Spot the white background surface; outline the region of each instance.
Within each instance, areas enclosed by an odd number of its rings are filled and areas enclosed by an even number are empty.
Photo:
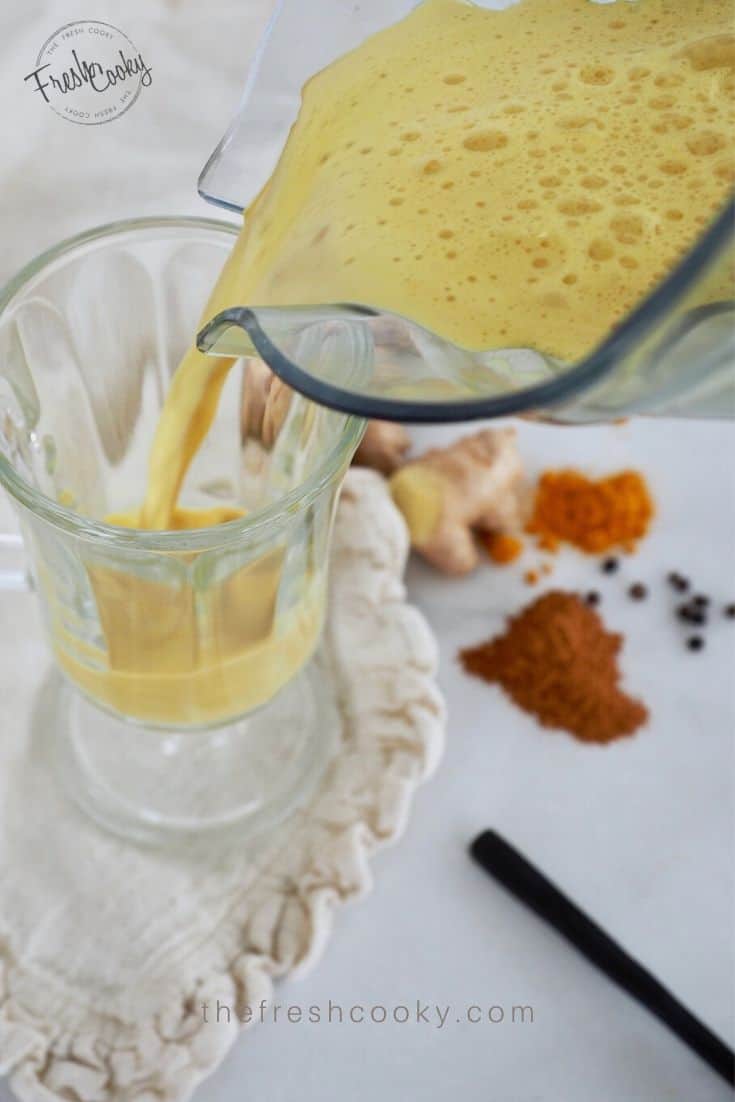
[[[407,835],[397,847],[376,858],[374,895],[343,913],[317,971],[278,990],[283,1004],[414,1005],[416,1001],[453,1005],[446,1025],[266,1024],[244,1037],[215,1077],[198,1090],[197,1102],[257,1102],[434,1099],[534,1102],[711,1102],[729,1097],[727,1089],[656,1022],[607,982],[469,862],[465,847],[476,832],[491,825],[511,839],[731,1043],[733,1023],[733,761],[735,625],[716,619],[703,655],[684,651],[662,578],[672,568],[695,576],[701,589],[722,601],[735,599],[735,520],[734,431],[724,426],[641,423],[621,427],[564,431],[524,426],[521,446],[531,468],[572,463],[603,472],[631,464],[643,468],[652,482],[660,513],[653,536],[626,566],[625,579],[648,582],[652,598],[640,606],[625,598],[623,578],[603,579],[593,563],[570,553],[561,557],[551,584],[603,591],[605,619],[628,635],[624,658],[628,686],[650,704],[653,722],[635,738],[602,749],[579,745],[566,735],[543,732],[506,702],[499,691],[460,674],[455,651],[500,629],[503,616],[530,596],[516,567],[494,572],[488,565],[467,581],[444,581],[417,563],[409,570],[410,591],[439,634],[450,721],[446,755],[435,778],[419,795]],[[1,277],[61,237],[108,218],[143,213],[205,212],[194,196],[194,180],[237,101],[247,54],[268,5],[262,2],[137,1],[124,6],[78,0],[37,0],[0,11],[2,37],[0,205]],[[44,39],[64,22],[85,16],[118,22],[148,56],[155,82],[133,110],[107,127],[73,127],[27,96],[22,80]],[[534,1025],[456,1023],[469,1004],[510,1006],[516,1002],[535,1006]],[[422,444],[457,430],[418,433]]]
[[[218,1074],[200,1091],[199,1102],[317,1100],[490,1099],[494,1102],[714,1102],[731,1097],[727,1087],[659,1025],[469,862],[466,844],[482,828],[492,826],[516,844],[724,1038],[733,1038],[733,765],[735,624],[715,618],[703,654],[686,652],[664,578],[671,568],[693,575],[702,591],[726,600],[735,588],[732,457],[735,434],[730,427],[641,422],[623,427],[568,430],[524,426],[521,439],[531,467],[570,462],[603,472],[631,464],[646,470],[661,513],[650,538],[614,580],[601,576],[595,562],[570,552],[561,556],[551,584],[602,591],[604,619],[627,635],[623,662],[629,688],[651,707],[651,724],[634,738],[603,748],[579,744],[566,735],[542,731],[494,689],[461,674],[455,659],[457,649],[497,631],[506,613],[530,596],[519,569],[485,567],[466,581],[442,581],[418,563],[409,570],[410,591],[439,634],[450,717],[447,751],[438,773],[419,795],[406,838],[374,861],[376,884],[372,897],[344,913],[318,971],[279,990],[282,1004],[408,1004],[420,1000],[454,1007],[445,1026],[268,1024],[245,1036]],[[534,1005],[534,1025],[456,1023],[468,1004]],[[652,589],[647,603],[630,602],[624,583],[641,579]],[[452,430],[430,430],[421,435],[435,438]]]

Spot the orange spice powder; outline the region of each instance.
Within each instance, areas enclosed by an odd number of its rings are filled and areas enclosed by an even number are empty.
[[[523,551],[523,541],[516,537],[501,533],[489,533],[483,538],[488,554],[492,561],[498,565],[505,565],[517,560]]]
[[[636,470],[626,470],[605,478],[594,480],[573,469],[545,471],[538,483],[531,517],[526,530],[536,536],[540,547],[548,551],[556,551],[562,542],[567,542],[590,554],[598,554],[618,547],[631,552],[638,541],[646,535],[654,514],[653,500],[645,479]]]

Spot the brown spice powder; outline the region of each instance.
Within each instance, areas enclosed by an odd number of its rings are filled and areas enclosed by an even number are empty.
[[[624,694],[619,687],[621,674],[617,662],[623,640],[621,635],[608,632],[598,614],[573,593],[551,591],[541,596],[508,621],[506,632],[501,636],[460,652],[460,659],[466,671],[492,683],[499,683],[518,706],[535,716],[542,726],[565,730],[582,741],[604,743],[633,734],[647,719],[648,711],[642,703]]]

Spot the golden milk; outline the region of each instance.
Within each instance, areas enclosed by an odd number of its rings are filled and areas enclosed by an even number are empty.
[[[238,302],[259,305],[355,301],[405,314],[464,347],[533,347],[569,362],[579,359],[662,277],[712,216],[733,181],[732,112],[735,54],[731,0],[641,0],[600,6],[587,0],[527,0],[498,13],[453,0],[429,0],[399,25],[382,32],[314,78],[304,90],[302,110],[273,177],[250,211],[232,263]]]
[[[118,570],[90,569],[90,575],[106,643],[106,651],[91,646],[81,647],[77,639],[58,625],[52,625],[55,655],[62,669],[91,699],[117,712],[151,724],[173,727],[209,726],[236,718],[268,702],[300,669],[315,648],[321,630],[325,597],[322,584],[311,585],[305,598],[275,620],[275,600],[281,572],[257,566],[250,579],[237,578],[202,595],[189,586],[178,590]]]

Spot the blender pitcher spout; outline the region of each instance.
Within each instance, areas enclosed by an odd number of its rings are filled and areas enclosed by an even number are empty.
[[[324,405],[335,405],[323,400],[322,388],[330,388],[340,377],[346,385],[360,388],[367,385],[373,369],[374,353],[367,328],[361,323],[366,316],[357,308],[338,306],[326,309],[290,307],[284,308],[258,308],[236,307],[221,312],[200,331],[196,346],[204,353],[227,358],[256,356],[266,363],[276,375],[294,389]]]
[[[258,356],[285,384],[319,404],[356,416],[409,422],[458,421],[518,410],[518,382],[527,386],[554,379],[554,363],[530,350],[475,351],[461,347],[402,315],[357,304],[336,304],[327,306],[289,307],[233,307],[218,314],[198,333],[197,348],[206,354],[225,357]]]

